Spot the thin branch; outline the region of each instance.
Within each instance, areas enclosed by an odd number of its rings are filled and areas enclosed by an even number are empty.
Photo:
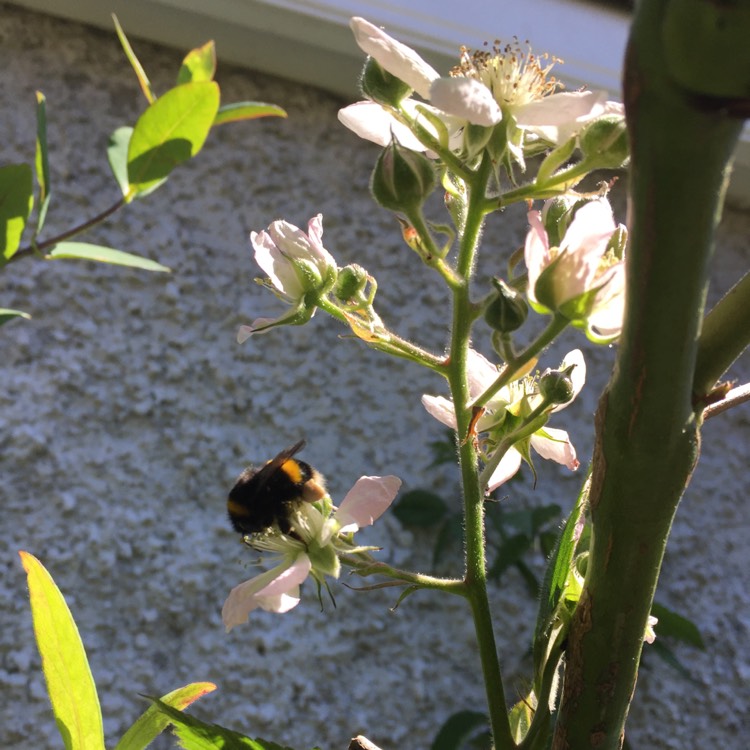
[[[721,401],[710,405],[703,411],[703,418],[706,420],[739,405],[750,401],[750,382],[729,390]]]

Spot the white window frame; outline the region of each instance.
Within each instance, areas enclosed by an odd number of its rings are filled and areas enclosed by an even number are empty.
[[[357,76],[364,57],[355,44],[347,23],[356,14],[385,27],[390,34],[422,53],[438,70],[448,70],[456,61],[461,44],[476,48],[499,37],[505,44],[515,36],[524,44],[527,40],[535,52],[547,52],[566,61],[554,70],[569,88],[586,87],[606,90],[619,99],[621,69],[629,23],[628,15],[615,9],[568,0],[412,0],[400,3],[383,0],[109,0],[14,0],[25,7],[112,29],[110,13],[115,11],[128,34],[184,49],[201,44],[208,38],[216,40],[219,59],[304,83],[353,99],[357,97]],[[750,128],[746,128],[736,159],[730,194],[733,204],[750,208]]]

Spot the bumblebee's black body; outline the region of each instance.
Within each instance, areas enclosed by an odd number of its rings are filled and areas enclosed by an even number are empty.
[[[313,502],[323,497],[325,493],[322,476],[307,463],[293,459],[294,455],[305,446],[305,440],[300,440],[258,469],[250,467],[244,470],[230,492],[227,505],[229,518],[235,531],[245,535],[265,532],[277,525],[282,533],[288,534],[292,533],[291,514],[301,502]]]

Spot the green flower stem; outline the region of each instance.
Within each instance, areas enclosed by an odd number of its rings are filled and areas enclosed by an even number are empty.
[[[509,721],[487,590],[484,519],[484,497],[478,475],[478,452],[473,440],[459,440],[459,460],[462,479],[465,525],[466,584],[473,617],[483,673],[494,746],[498,750],[510,750],[515,747]],[[460,240],[457,270],[464,283],[453,289],[453,322],[451,335],[448,379],[455,408],[458,436],[468,435],[472,415],[467,373],[467,364],[471,327],[474,319],[470,294],[469,282],[483,221],[482,204],[491,170],[490,160],[485,153],[477,174],[469,185],[469,199],[464,227]]]
[[[703,322],[699,340],[693,387],[694,394],[699,397],[704,396],[709,392],[734,361],[750,343],[750,271],[715,305]]]
[[[579,182],[590,173],[593,167],[589,162],[583,160],[566,169],[562,170],[540,184],[535,181],[508,191],[500,196],[486,200],[483,207],[485,214],[501,209],[518,202],[530,200],[543,200],[563,194],[571,189]]]
[[[451,289],[455,289],[462,285],[462,279],[442,257],[443,253],[435,244],[431,234],[422,214],[421,210],[407,212],[406,216],[412,226],[417,233],[421,242],[421,247],[417,246],[415,250],[420,256],[424,263],[438,272],[443,278]]]
[[[523,372],[530,361],[538,356],[569,324],[569,320],[557,312],[542,333],[521,352],[516,355],[511,361],[507,361],[505,366],[498,377],[489,388],[471,404],[474,409],[484,407],[503,387],[516,378],[519,372]]]
[[[432,370],[444,376],[447,374],[445,360],[400,337],[380,325],[374,327],[368,334],[367,338],[356,333],[355,334],[373,348],[413,362]],[[317,301],[317,306],[322,310],[346,325],[352,327],[352,318],[355,318],[359,327],[364,330],[368,330],[368,322],[363,318],[346,313],[336,304],[324,296]]]
[[[369,559],[364,559],[354,554],[349,555],[340,555],[341,562],[352,568],[359,576],[381,575],[422,588],[442,591],[466,598],[468,594],[463,579],[454,579],[442,578],[401,570],[382,562]]]
[[[30,245],[18,250],[11,258],[10,262],[17,260],[21,257],[28,255],[40,253],[46,249],[55,245],[60,242],[67,240],[93,227],[102,222],[126,204],[125,198],[122,198],[111,206],[85,222],[43,242],[35,242]]]
[[[637,5],[625,60],[624,94],[631,148],[629,244],[627,258],[627,308],[613,376],[598,406],[590,497],[592,536],[584,586],[569,630],[564,684],[552,748],[621,749],[630,704],[635,688],[644,635],[674,514],[699,455],[699,423],[692,401],[695,368],[713,243],[729,166],[743,123],[728,116],[724,100],[707,96],[698,102],[676,84],[664,40],[670,17],[681,4],[666,0],[642,0]],[[711,59],[710,45],[704,39],[727,27],[692,21],[683,27],[681,41],[694,59]],[[749,85],[748,68],[733,64],[735,75]],[[741,30],[742,39],[750,37],[750,16]],[[729,60],[736,60],[734,50],[726,49]]]

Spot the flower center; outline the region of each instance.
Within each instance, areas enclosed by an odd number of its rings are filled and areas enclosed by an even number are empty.
[[[539,56],[534,55],[529,48],[526,52],[522,51],[517,39],[501,48],[501,41],[495,40],[491,51],[487,49],[472,51],[465,47],[461,48],[460,63],[449,72],[453,77],[462,76],[476,79],[488,87],[501,108],[515,108],[540,99],[555,92],[564,85],[554,77],[548,75],[556,63],[563,62],[559,59],[546,54]]]

